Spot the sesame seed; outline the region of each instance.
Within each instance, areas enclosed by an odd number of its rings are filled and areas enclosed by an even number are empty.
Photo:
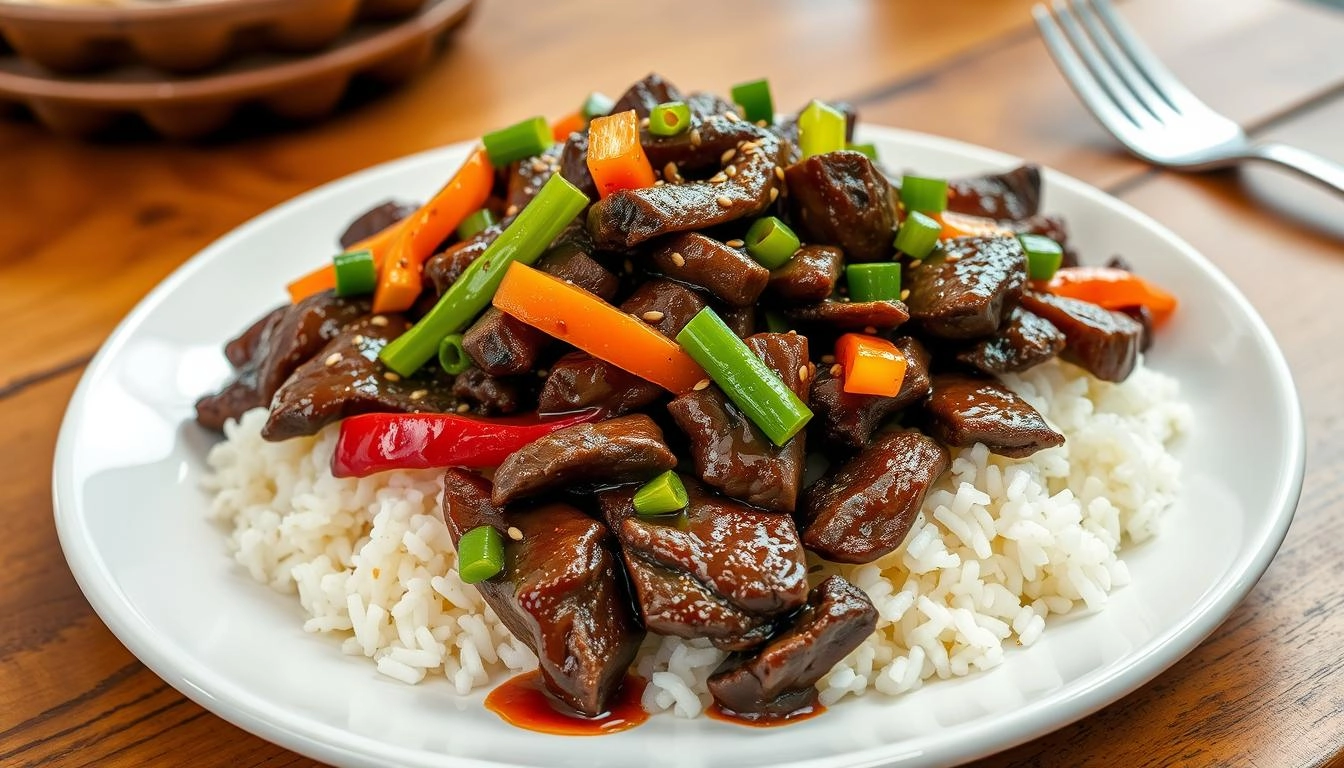
[[[538,158],[534,158],[531,163],[531,167],[534,172],[539,173],[545,172],[548,168],[547,163]]]
[[[785,181],[785,174],[784,169],[780,166],[775,166],[774,171],[776,177],[781,181]]]
[[[720,160],[721,164],[726,164],[730,162],[736,154],[736,149],[731,148],[722,153]]]
[[[900,299],[903,301],[907,300],[910,295],[910,289],[903,289],[900,293]]]
[[[836,361],[835,355],[827,354],[820,358],[822,363],[827,365],[834,364]]]
[[[678,168],[675,162],[670,161],[663,167],[663,178],[669,181],[674,181],[679,178],[679,173]]]
[[[352,340],[355,345],[361,345],[365,342],[365,338],[363,335],[357,334]]]
[[[740,239],[731,239],[725,243],[726,246],[734,248],[740,248],[744,246],[744,241]]]
[[[470,412],[470,406],[465,403],[458,405],[455,409],[457,413],[461,413],[464,414]]]
[[[730,164],[725,167],[723,173],[729,178],[733,178],[737,175],[738,171],[735,165]]]
[[[388,325],[388,319],[382,315],[374,315],[369,321],[370,324],[374,326],[383,327]]]
[[[877,333],[876,327],[870,325],[864,327],[864,333],[869,335],[873,335]]]
[[[726,182],[727,178],[726,174],[722,172],[719,172],[709,179],[709,183],[718,184]]]
[[[662,320],[664,317],[664,312],[650,310],[644,313],[643,312],[642,319],[648,322],[655,323]]]
[[[693,146],[698,147],[702,142],[701,135],[698,129],[692,129],[690,133],[690,141]]]
[[[770,189],[769,198],[770,202],[776,201],[779,195],[779,191],[778,188],[773,187]]]
[[[623,269],[626,274],[631,274],[634,270],[634,266],[632,262],[628,259],[626,259],[623,264]]]
[[[724,117],[731,122],[736,122],[740,121],[740,118],[734,111],[730,110],[724,113]]]
[[[673,252],[670,258],[674,265],[678,267],[684,267],[686,262],[684,256],[678,252]]]
[[[507,534],[509,538],[515,541],[521,541],[523,538],[523,534],[520,529],[515,526],[510,526],[507,530]]]
[[[509,205],[505,212],[506,217],[511,217],[517,215],[519,209],[517,205]]]
[[[530,185],[523,187],[523,193],[530,196],[536,193],[536,188]]]
[[[801,381],[807,381],[810,375],[809,365],[801,365],[798,371],[798,375]]]
[[[730,208],[734,202],[729,197],[720,195],[716,201],[719,206],[723,208]]]
[[[738,148],[745,153],[758,148],[759,144],[754,141],[746,141],[739,144]]]
[[[324,362],[325,366],[330,367],[339,363],[343,358],[340,352],[336,352],[327,357]]]
[[[416,401],[423,399],[428,394],[428,390],[424,389],[418,389],[410,393],[409,397],[411,400]]]
[[[843,367],[837,363],[831,366],[830,371],[831,376],[840,376],[843,371]]]
[[[401,380],[401,376],[395,372],[391,371],[387,371],[383,373],[383,377],[386,381],[393,382],[397,382]]]
[[[706,389],[710,385],[711,381],[707,378],[699,381],[691,388],[695,391],[700,391]]]
[[[546,368],[536,369],[536,375],[540,378],[544,378],[548,376],[549,371]]]
[[[654,185],[656,187],[664,186],[665,185],[665,181],[661,179],[657,179],[659,180],[655,180]]]
[[[951,253],[946,256],[945,261],[948,263],[955,263],[961,259],[961,254],[957,253]]]
[[[640,124],[640,128],[647,128],[650,123],[650,119],[647,117],[641,119]]]

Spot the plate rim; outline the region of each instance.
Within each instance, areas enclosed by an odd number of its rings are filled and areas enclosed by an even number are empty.
[[[86,528],[78,525],[71,465],[79,409],[93,385],[138,326],[174,290],[234,242],[301,207],[316,204],[351,187],[375,183],[379,177],[400,174],[407,166],[438,161],[465,151],[473,142],[460,142],[421,151],[343,176],[289,199],[240,224],[199,251],[151,289],[117,325],[87,366],[68,404],[59,430],[52,470],[53,514],[62,551],[79,587],[100,619],[137,659],[176,690],[223,719],[259,737],[312,758],[339,765],[372,766],[419,763],[427,753],[288,714],[223,677],[209,674],[192,676],[215,680],[207,691],[183,673],[184,652],[169,644],[155,642],[154,627],[141,617],[127,596],[117,589]],[[1165,226],[1129,204],[1077,178],[1042,166],[1047,185],[1060,184],[1102,207],[1131,218],[1176,249],[1233,300],[1273,364],[1270,379],[1282,389],[1284,397],[1274,399],[1290,452],[1285,456],[1270,493],[1272,517],[1253,547],[1243,548],[1229,568],[1234,577],[1221,579],[1197,600],[1188,615],[1127,654],[1127,662],[1090,672],[1005,716],[962,724],[958,740],[935,753],[924,755],[958,763],[1001,752],[1076,722],[1147,684],[1203,643],[1250,593],[1277,554],[1295,515],[1305,476],[1306,435],[1301,400],[1285,356],[1261,316],[1232,281],[1206,257]],[[916,148],[955,154],[983,165],[1008,167],[1025,161],[1013,155],[966,142],[898,128],[861,123],[858,132]],[[897,743],[788,764],[788,768],[873,768],[908,756],[910,750]],[[441,754],[438,759],[462,768],[502,768],[509,764]],[[1063,718],[1055,712],[1064,703],[1069,705]]]

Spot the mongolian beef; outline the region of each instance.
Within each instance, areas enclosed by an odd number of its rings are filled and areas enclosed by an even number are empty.
[[[234,380],[196,404],[199,424],[217,430],[265,408],[262,439],[286,442],[339,430],[329,459],[335,479],[403,470],[436,470],[454,569],[517,641],[535,653],[544,690],[580,718],[606,713],[650,635],[683,639],[716,661],[704,684],[720,711],[748,720],[784,718],[818,706],[818,683],[894,618],[873,602],[901,587],[853,583],[842,574],[875,573],[914,547],[912,530],[927,530],[926,498],[962,456],[1025,458],[1066,445],[1066,436],[1014,382],[1035,366],[1077,366],[1086,382],[1123,382],[1142,364],[1141,351],[1176,307],[1165,291],[1123,268],[1079,266],[1063,221],[1040,211],[1042,176],[1035,166],[960,180],[891,175],[870,146],[854,144],[852,108],[818,101],[778,121],[764,81],[735,88],[731,99],[680,90],[652,74],[611,103],[592,96],[581,111],[553,126],[534,119],[488,135],[441,191],[422,208],[389,201],[357,219],[341,239],[342,255],[289,286],[293,301],[266,314],[225,347]],[[363,602],[338,629],[360,631]]]

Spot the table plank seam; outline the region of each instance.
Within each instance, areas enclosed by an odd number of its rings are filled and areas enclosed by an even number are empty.
[[[0,740],[7,739],[52,717],[60,715],[75,707],[97,698],[145,668],[138,660],[127,664],[101,680],[96,685],[73,698],[61,702],[0,733]],[[27,748],[23,747],[18,750],[0,755],[0,760]]]
[[[33,372],[12,380],[0,386],[0,400],[17,395],[28,389],[87,365],[93,359],[93,353],[86,353],[42,370]]]

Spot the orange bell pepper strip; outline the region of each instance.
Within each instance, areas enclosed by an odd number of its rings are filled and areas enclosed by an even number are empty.
[[[676,343],[646,323],[622,311],[590,293],[553,276],[520,263],[514,263],[508,269],[493,298],[493,305],[507,314],[550,335],[637,376],[678,394],[688,391],[707,376],[704,370]]]
[[[978,236],[1006,236],[1011,237],[1017,235],[1014,231],[1002,226],[994,219],[949,211],[944,211],[937,213],[926,214],[942,224],[942,230],[939,236],[939,240]]]
[[[633,109],[617,114],[594,118],[589,126],[589,143],[587,164],[600,196],[604,198],[613,192],[625,189],[634,189],[652,186],[655,180],[652,167],[640,143],[639,119]]]
[[[370,250],[379,274],[373,305],[374,312],[396,312],[408,309],[420,294],[423,284],[422,267],[437,246],[452,233],[465,218],[485,205],[494,181],[494,172],[483,147],[478,147],[445,185],[424,205],[405,219],[352,246],[349,251]],[[335,287],[334,266],[329,263],[291,282],[287,287],[292,301],[297,302],[308,296]]]
[[[553,139],[557,142],[565,142],[571,133],[580,132],[588,125],[581,111],[576,111],[555,121],[551,126]]]
[[[1147,307],[1152,316],[1154,325],[1160,327],[1171,317],[1178,305],[1178,300],[1174,295],[1157,285],[1127,270],[1108,267],[1079,267],[1060,268],[1044,287],[1047,292],[1093,303],[1108,309],[1117,310],[1139,306]]]
[[[899,393],[908,364],[907,359],[893,343],[878,337],[856,333],[846,333],[837,338],[835,355],[843,370],[842,388],[846,393],[892,397]]]

